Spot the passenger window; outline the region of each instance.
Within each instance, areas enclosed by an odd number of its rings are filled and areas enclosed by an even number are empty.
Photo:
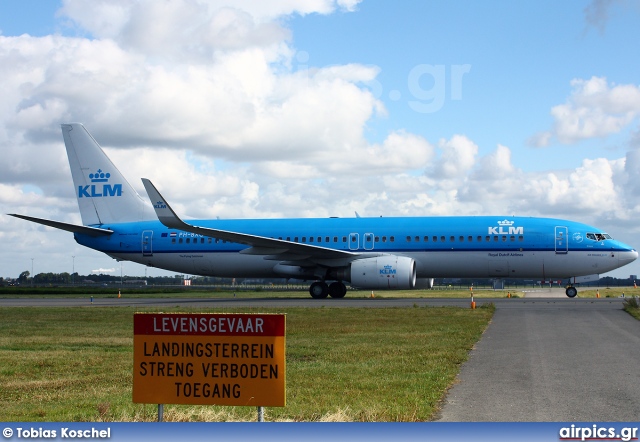
[[[437,242],[437,236],[433,236],[432,240],[433,238],[433,242]]]
[[[385,236],[382,237],[382,242],[386,242],[387,241],[387,237]]]
[[[450,242],[454,242],[455,241],[455,237],[454,236],[450,236]]]
[[[394,236],[391,236],[390,238],[390,242],[394,242],[395,239]]]
[[[464,237],[462,236],[460,236],[459,239],[460,242],[463,242],[464,241]]]
[[[441,236],[440,238],[441,242],[445,242],[445,236]]]
[[[472,242],[473,239],[472,236],[468,236],[468,241],[471,242]]]
[[[428,236],[424,236],[424,242],[428,242],[429,241],[429,237]]]
[[[406,237],[407,242],[411,242],[411,237],[409,236]]]
[[[415,241],[418,242],[420,241],[420,237],[419,236],[415,236]]]

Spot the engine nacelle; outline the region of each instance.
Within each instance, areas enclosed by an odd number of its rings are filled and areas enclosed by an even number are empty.
[[[383,256],[361,259],[352,262],[350,268],[350,281],[352,286],[364,289],[414,289],[416,282],[416,263],[412,258],[392,255],[385,255]]]

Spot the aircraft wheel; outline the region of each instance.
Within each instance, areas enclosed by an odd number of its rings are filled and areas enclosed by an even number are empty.
[[[341,282],[334,282],[329,285],[328,289],[329,291],[329,295],[333,298],[343,298],[346,294],[347,290],[345,285]]]
[[[565,292],[568,297],[573,298],[577,295],[578,292],[576,288],[572,286],[568,287],[567,287]]]
[[[329,293],[329,289],[327,283],[320,281],[318,281],[311,284],[309,291],[311,295],[314,299],[322,299],[327,297]]]

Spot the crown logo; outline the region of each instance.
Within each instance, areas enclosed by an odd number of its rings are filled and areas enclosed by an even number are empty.
[[[515,223],[512,221],[511,221],[504,219],[506,220],[500,221],[498,221],[498,225],[503,226],[511,226]]]
[[[108,182],[108,181],[110,177],[110,173],[106,173],[104,172],[100,169],[98,169],[96,173],[93,173],[89,174],[89,179],[90,177],[91,182],[97,183],[98,182]]]

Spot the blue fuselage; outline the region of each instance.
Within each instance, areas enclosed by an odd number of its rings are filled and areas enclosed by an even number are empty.
[[[605,273],[633,261],[639,254],[631,247],[613,239],[596,227],[562,219],[485,216],[479,217],[409,217],[235,220],[191,220],[191,224],[219,230],[238,232],[329,249],[353,252],[363,257],[387,254],[411,257],[416,261],[417,278],[452,277],[540,278],[546,279]],[[115,258],[183,273],[227,277],[272,277],[291,276],[282,273],[279,263],[286,259],[286,255],[252,254],[241,253],[248,245],[219,240],[213,237],[167,228],[158,221],[149,221],[98,226],[115,231],[113,235],[98,238],[76,233],[75,237],[80,244],[103,252]],[[350,260],[329,260],[325,262],[314,260],[316,264],[328,267],[346,266]]]

